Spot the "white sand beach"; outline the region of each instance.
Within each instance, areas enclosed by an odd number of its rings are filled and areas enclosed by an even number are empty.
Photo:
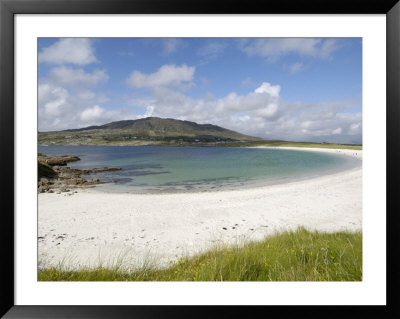
[[[362,151],[355,150],[309,149],[302,150],[339,153],[345,156],[353,156],[359,159],[359,167],[337,173],[306,180],[282,184],[228,191],[169,194],[150,194],[104,193],[96,189],[80,190],[72,194],[41,193],[38,197],[38,245],[39,267],[55,266],[61,264],[65,267],[78,268],[84,266],[109,266],[122,257],[125,266],[141,266],[146,260],[163,267],[184,254],[190,255],[200,252],[221,241],[227,244],[242,242],[246,240],[259,240],[272,233],[301,226],[322,231],[357,230],[362,229]]]

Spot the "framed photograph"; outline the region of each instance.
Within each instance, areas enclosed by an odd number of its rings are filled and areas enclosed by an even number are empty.
[[[270,314],[307,314],[310,306],[317,306],[315,314],[329,306],[337,315],[346,316],[374,311],[382,318],[398,313],[393,290],[397,282],[394,272],[394,244],[398,241],[395,192],[399,106],[399,27],[400,5],[395,1],[351,1],[342,7],[336,2],[288,1],[260,6],[253,2],[227,7],[217,3],[172,1],[1,1],[1,111],[2,177],[6,184],[3,194],[3,273],[1,314],[8,318],[31,317],[205,317],[211,311],[221,317],[239,312],[246,316],[258,306],[280,306],[257,308]]]

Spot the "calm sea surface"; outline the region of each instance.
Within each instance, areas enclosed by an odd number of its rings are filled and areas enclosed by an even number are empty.
[[[272,149],[201,147],[123,146],[39,146],[39,152],[51,155],[76,155],[80,157],[81,161],[69,163],[70,167],[83,169],[110,166],[122,167],[120,171],[101,173],[86,177],[115,182],[97,186],[98,189],[111,192],[151,193],[170,192],[209,191],[228,189],[234,189],[281,183],[309,178],[358,166],[358,160],[350,157],[332,154],[292,150]]]

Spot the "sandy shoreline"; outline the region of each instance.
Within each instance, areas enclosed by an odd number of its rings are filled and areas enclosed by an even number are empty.
[[[73,195],[44,193],[38,195],[38,245],[39,267],[62,264],[68,267],[97,266],[101,263],[106,267],[121,258],[126,266],[141,266],[145,259],[162,266],[184,254],[193,254],[206,249],[219,241],[230,244],[247,240],[258,240],[276,231],[298,228],[298,226],[325,231],[358,230],[362,229],[362,151],[356,150],[309,149],[300,148],[304,150],[336,153],[360,159],[360,164],[357,168],[308,180],[249,189],[213,192],[169,194],[125,194],[105,193],[88,190],[80,190]]]

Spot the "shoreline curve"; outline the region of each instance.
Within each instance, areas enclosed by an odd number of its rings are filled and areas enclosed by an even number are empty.
[[[80,190],[72,196],[68,194],[53,194],[43,193],[38,195],[38,251],[40,267],[56,266],[63,262],[63,267],[76,268],[111,263],[122,256],[126,264],[139,266],[150,259],[160,266],[164,266],[183,255],[191,255],[199,253],[220,242],[230,244],[250,240],[260,240],[276,232],[292,229],[302,226],[308,229],[332,232],[343,230],[357,231],[362,229],[362,151],[341,149],[317,149],[295,148],[303,150],[333,152],[358,158],[361,165],[352,169],[300,181],[235,190],[226,190],[215,192],[150,194],[106,193],[90,190]]]

